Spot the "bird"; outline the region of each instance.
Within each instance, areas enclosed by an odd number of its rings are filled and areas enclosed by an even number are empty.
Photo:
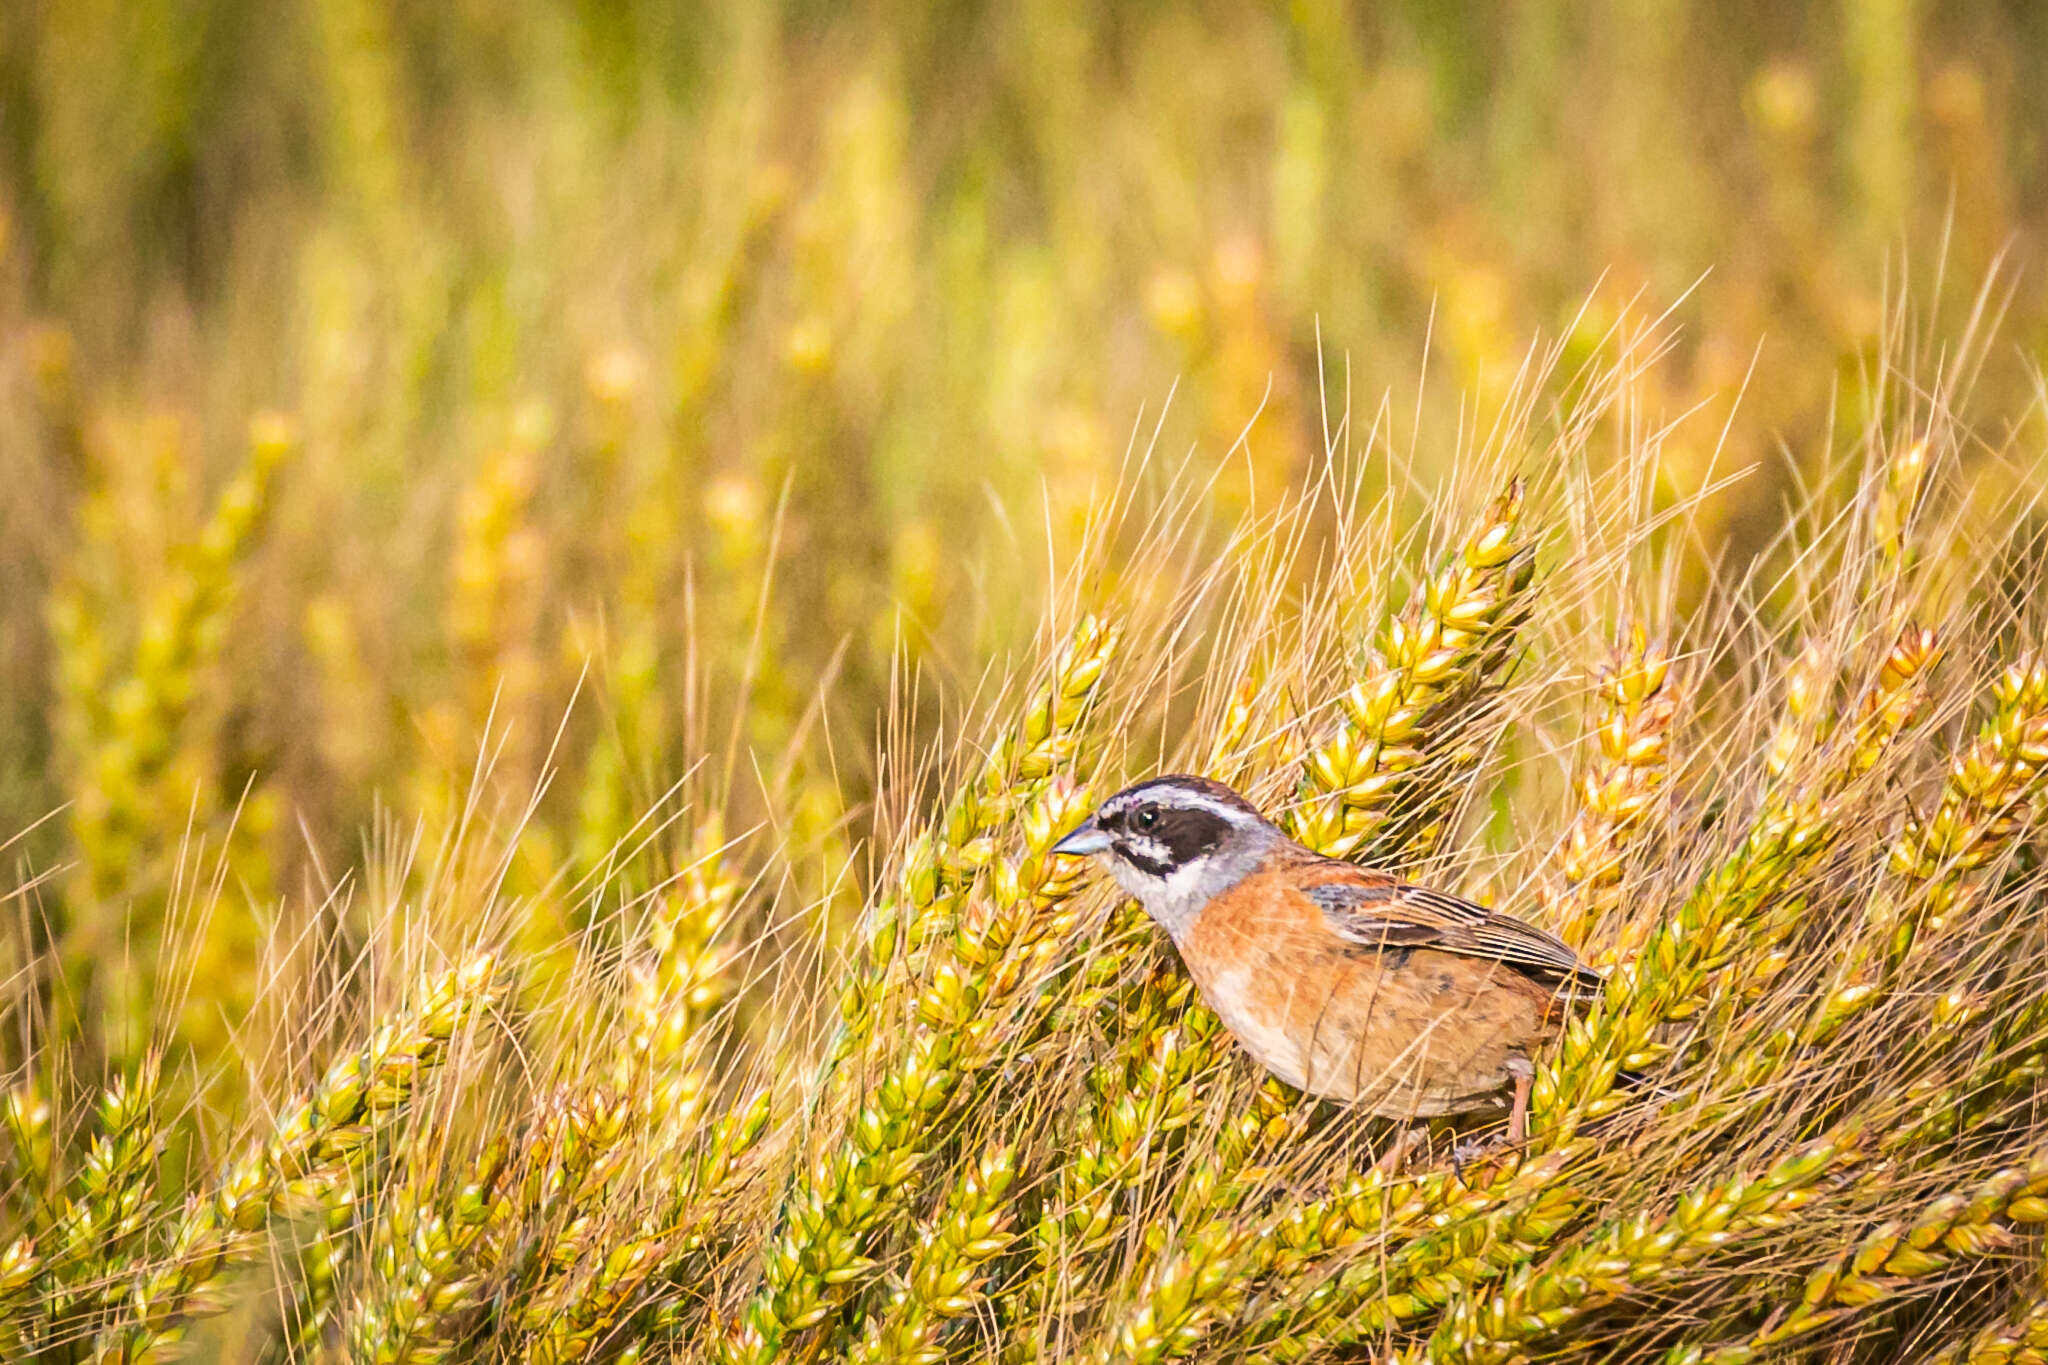
[[[1572,998],[1597,993],[1604,978],[1555,936],[1504,914],[1352,862],[1326,857],[1297,842],[1229,786],[1199,776],[1169,774],[1116,792],[1050,847],[1055,854],[1095,858],[1169,936],[1202,998],[1246,1051],[1271,1074],[1301,1091],[1384,1118],[1405,1120],[1509,1108],[1506,1141],[1525,1141],[1536,1053],[1561,1032]]]

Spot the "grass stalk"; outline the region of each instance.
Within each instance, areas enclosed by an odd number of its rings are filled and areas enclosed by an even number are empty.
[[[416,1005],[378,1029],[364,1050],[337,1063],[299,1102],[287,1109],[267,1138],[230,1163],[206,1194],[192,1201],[177,1220],[160,1263],[148,1266],[127,1288],[115,1319],[97,1335],[92,1352],[94,1361],[136,1365],[165,1353],[192,1319],[219,1311],[224,1303],[211,1292],[222,1272],[253,1257],[262,1243],[258,1235],[294,1184],[343,1169],[401,1114],[423,1079],[443,1062],[453,1037],[496,1002],[499,995],[495,959],[482,954],[426,982]]]

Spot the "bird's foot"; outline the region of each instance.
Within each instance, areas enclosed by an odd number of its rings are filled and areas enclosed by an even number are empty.
[[[1500,1129],[1481,1136],[1469,1137],[1457,1142],[1451,1149],[1450,1156],[1454,1171],[1459,1180],[1469,1184],[1472,1180],[1471,1167],[1496,1164],[1504,1160],[1513,1161],[1524,1143],[1508,1130]]]

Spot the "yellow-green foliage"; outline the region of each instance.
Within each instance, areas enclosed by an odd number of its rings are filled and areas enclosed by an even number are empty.
[[[1644,591],[1661,554],[1635,490],[1644,446],[1601,468],[1575,458],[1621,415],[1628,343],[1610,361],[1569,377],[1570,413],[1515,398],[1516,421],[1464,456],[1412,552],[1383,534],[1385,499],[1342,475],[1283,496],[1207,554],[1196,509],[1111,513],[1058,585],[1039,656],[945,724],[940,753],[889,752],[851,839],[871,848],[861,923],[842,940],[778,825],[736,837],[695,790],[658,798],[603,857],[524,884],[527,836],[453,807],[444,848],[379,847],[360,886],[356,958],[279,978],[292,1052],[250,1061],[246,1105],[173,1109],[170,1095],[212,1094],[171,1017],[136,1062],[82,1085],[77,1041],[41,1033],[8,1092],[0,1324],[11,1352],[37,1360],[360,1360],[1295,1361],[1376,1352],[1414,1361],[1506,1362],[1559,1353],[1730,1365],[1808,1348],[1889,1358],[1923,1340],[1952,1360],[2015,1360],[2039,1334],[2038,1286],[2008,1273],[2048,1216],[2048,1133],[2036,1111],[2048,1059],[2048,949],[2038,931],[2048,796],[2048,696],[2039,608],[1981,569],[2034,553],[2017,503],[1989,510],[1965,496],[1956,406],[1902,397],[1840,461],[1842,497],[1780,533],[1758,565],[1792,564],[1793,590],[1724,568],[1689,612]],[[1531,1137],[1519,1148],[1460,1149],[1498,1119],[1446,1120],[1412,1132],[1341,1113],[1259,1075],[1115,889],[1048,847],[1122,776],[1207,763],[1335,852],[1412,859],[1418,875],[1459,881],[1480,862],[1505,903],[1576,933],[1613,974],[1540,1065]],[[543,903],[562,941],[525,950]],[[1361,608],[1357,582],[1415,582]]]
[[[0,5],[0,1358],[37,1361],[939,1361],[1931,1359],[1991,1365],[2045,1354],[2048,635],[2042,597],[2044,289],[1994,263],[2040,233],[2045,30],[2027,5],[1625,3],[1176,5],[396,4],[389,0]],[[1168,769],[1231,781],[1309,844],[1483,898],[1560,932],[1611,975],[1540,1064],[1528,1142],[1488,1149],[1484,1115],[1411,1133],[1341,1113],[1256,1072],[1140,911],[1051,843],[1121,782]]]
[[[415,9],[381,0],[291,0],[260,24],[224,0],[12,9],[0,36],[0,682],[0,834],[45,882],[3,961],[58,943],[66,979],[51,1016],[124,1068],[161,1024],[209,1063],[226,1055],[255,982],[301,969],[273,945],[304,940],[297,902],[364,867],[364,837],[418,846],[413,875],[478,826],[520,827],[507,889],[530,898],[523,954],[622,916],[680,866],[664,838],[679,806],[773,834],[835,941],[856,916],[873,875],[851,817],[885,790],[872,739],[909,764],[953,706],[1028,645],[1053,582],[1150,451],[1200,451],[1178,495],[1230,521],[1318,478],[1346,394],[1400,394],[1400,408],[1355,407],[1358,482],[1395,499],[1345,536],[1399,543],[1464,445],[1497,451],[1535,403],[1583,414],[1620,402],[1648,504],[1691,509],[1658,593],[1695,609],[1721,556],[1755,552],[1783,507],[1844,490],[1822,454],[1899,399],[1894,361],[2015,414],[2031,392],[2023,369],[1979,366],[1980,323],[2003,313],[2011,343],[2037,349],[2048,302],[2037,281],[1934,293],[1925,329],[1885,293],[1895,245],[1918,281],[1981,278],[2048,195],[2037,156],[2039,24],[1993,7],[1799,5],[1738,25],[1701,0],[1535,6],[1504,21],[1485,4],[1412,5],[831,7],[720,0],[684,13],[648,1]],[[1344,640],[1359,674],[1311,720],[1265,698],[1217,730],[1210,768],[1232,777],[1321,746],[1290,819],[1319,843],[1421,861],[1450,830],[1445,793],[1511,733],[1460,690],[1515,659],[1485,653],[1541,563],[1452,532],[1388,581],[1359,568]],[[1514,384],[1540,331],[1576,366],[1714,272],[1678,309],[1671,365],[1631,362],[1608,396]],[[1897,576],[1937,440],[1873,490],[1871,545]],[[1134,591],[1173,592],[1163,568],[1118,553],[1106,571]],[[1744,421],[1667,420],[1742,390]],[[2038,478],[1962,443],[1967,474]],[[1386,785],[1408,793],[1369,819],[1364,797]],[[1609,532],[1576,512],[1546,534]],[[1579,916],[1621,913],[1601,892]]]

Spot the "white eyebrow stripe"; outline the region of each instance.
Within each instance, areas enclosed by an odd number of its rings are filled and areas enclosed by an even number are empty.
[[[1216,815],[1234,825],[1240,826],[1262,820],[1239,807],[1202,793],[1176,788],[1162,789],[1170,798],[1161,803],[1179,809],[1192,809],[1205,811]]]
[[[1264,818],[1237,805],[1191,789],[1171,786],[1144,788],[1104,808],[1119,813],[1150,804],[1173,809],[1204,811],[1220,818],[1235,828],[1255,828],[1265,824]]]

